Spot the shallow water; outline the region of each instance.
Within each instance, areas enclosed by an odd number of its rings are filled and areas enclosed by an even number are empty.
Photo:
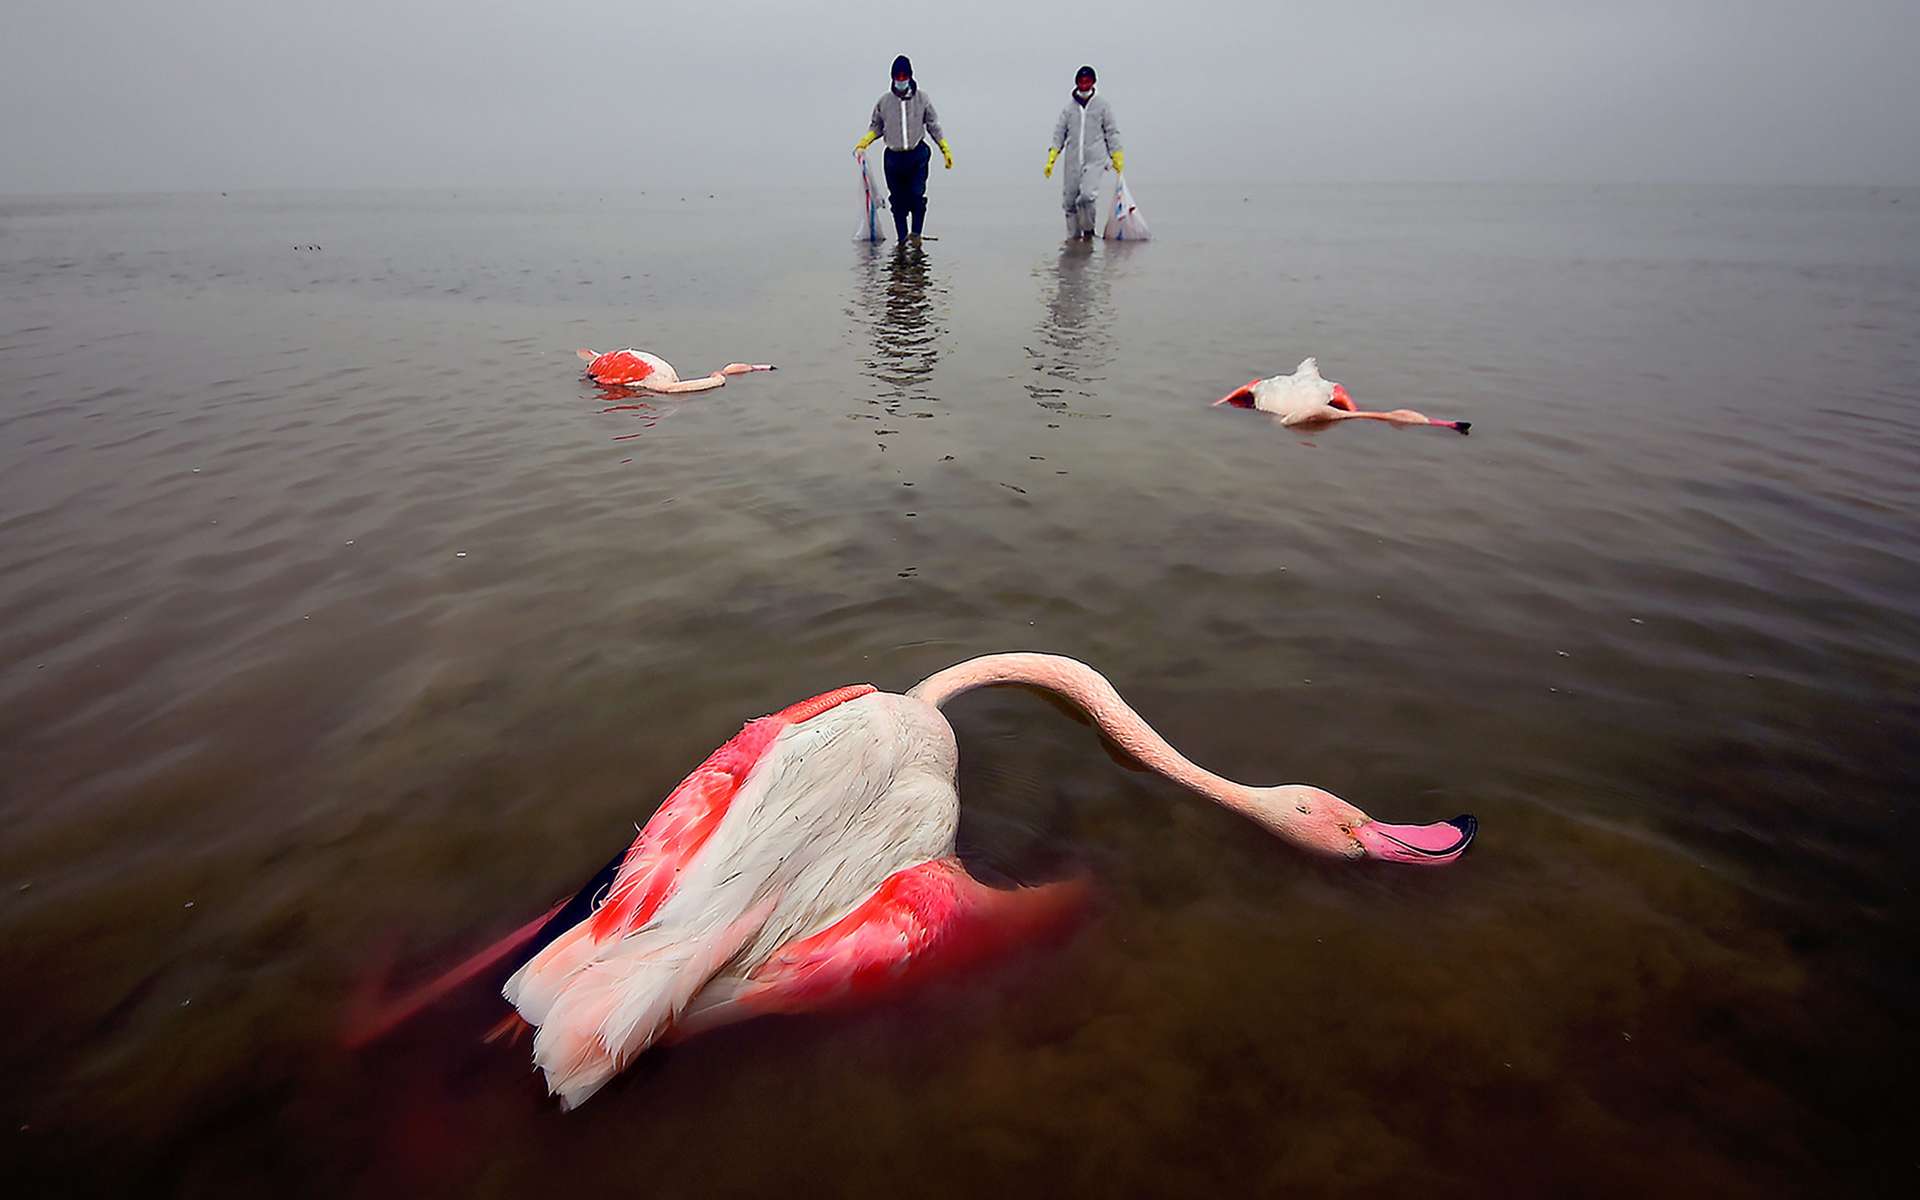
[[[530,1194],[555,1180],[681,1196],[828,1187],[844,1195],[1253,1191],[1775,1194],[1893,1189],[1916,1173],[1893,1068],[1912,1059],[1920,636],[1920,194],[1913,191],[1385,188],[1141,190],[1158,241],[1061,249],[1046,195],[936,190],[925,251],[904,256],[851,244],[853,197],[715,195],[274,195],[0,201],[0,922],[5,1162],[41,1191]],[[478,988],[370,1051],[338,1048],[341,1008],[383,960],[422,974],[514,926],[593,872],[688,769],[747,718],[848,681],[899,689],[966,654],[1023,647],[1093,662],[1179,747],[1228,776],[1321,784],[1389,821],[1479,815],[1475,849],[1444,872],[1318,863],[1112,759],[1089,729],[1032,693],[984,692],[958,703],[964,854],[986,876],[1091,875],[1098,914],[1068,941],[883,1013],[748,1025],[652,1055],[578,1114],[555,1112],[517,1051],[477,1043],[500,1009]],[[1207,400],[1311,354],[1363,404],[1473,420],[1473,436],[1365,425],[1302,436]],[[573,349],[632,343],[697,373],[737,358],[783,367],[683,401],[607,396],[581,379]]]

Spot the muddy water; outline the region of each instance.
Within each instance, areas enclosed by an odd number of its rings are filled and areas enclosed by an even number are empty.
[[[1141,193],[1159,241],[1062,250],[1047,198],[941,192],[922,253],[853,246],[850,197],[803,198],[767,217],[747,195],[272,195],[0,202],[0,1015],[5,1159],[37,1192],[524,1195],[563,1186],[692,1196],[828,1188],[845,1195],[1366,1191],[1752,1194],[1892,1190],[1915,1172],[1890,1071],[1911,1055],[1920,607],[1920,194],[1903,192],[1379,188]],[[516,925],[596,869],[691,765],[747,718],[848,681],[899,689],[966,654],[1046,648],[1097,664],[1176,745],[1228,776],[1321,784],[1390,821],[1477,813],[1481,840],[1441,872],[1320,864],[1112,759],[1089,729],[1034,694],[989,692],[957,702],[965,857],[991,878],[1092,877],[1098,910],[1070,940],[879,1014],[749,1025],[650,1056],[579,1114],[556,1113],[517,1051],[477,1043],[500,1007],[476,988],[371,1051],[344,1052],[334,1036],[353,988],[382,966],[423,974]],[[1206,401],[1311,354],[1364,405],[1472,419],[1473,436],[1369,426],[1302,436]],[[693,374],[739,358],[783,367],[683,401],[610,396],[581,381],[573,349],[633,343]]]

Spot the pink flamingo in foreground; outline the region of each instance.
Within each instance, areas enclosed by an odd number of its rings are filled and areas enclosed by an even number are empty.
[[[578,357],[588,362],[585,373],[599,384],[636,387],[655,392],[671,394],[699,392],[724,386],[727,377],[754,372],[773,371],[777,367],[766,364],[730,363],[706,376],[682,381],[670,363],[648,352],[631,348],[602,353],[583,348],[576,351]]]
[[[1358,411],[1343,385],[1322,379],[1315,358],[1309,356],[1300,363],[1293,374],[1254,380],[1213,402],[1214,406],[1225,404],[1250,408],[1277,415],[1285,426],[1313,425],[1348,419],[1372,419],[1403,426],[1434,426],[1453,429],[1464,435],[1470,432],[1471,422],[1436,420],[1409,408],[1384,412]]]
[[[1128,706],[1102,674],[1072,659],[1035,652],[979,657],[939,671],[902,695],[859,684],[826,693],[749,723],[691,773],[668,797],[627,850],[568,902],[396,1003],[363,1009],[347,1037],[354,1044],[377,1037],[524,946],[532,951],[502,991],[515,1010],[495,1034],[534,1027],[533,1060],[567,1109],[583,1103],[650,1045],[766,1014],[817,1011],[869,1001],[1055,928],[1078,906],[1076,882],[1001,891],[975,881],[954,856],[958,809],[955,737],[939,708],[965,691],[996,684],[1032,685],[1056,693],[1083,709],[1106,736],[1140,763],[1304,849],[1336,857],[1434,865],[1456,860],[1475,835],[1473,816],[1414,826],[1382,823],[1327,791],[1306,785],[1246,786],[1210,773],[1180,755]]]

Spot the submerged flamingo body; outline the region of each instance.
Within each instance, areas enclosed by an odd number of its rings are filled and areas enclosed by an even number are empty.
[[[585,373],[597,383],[608,386],[627,386],[665,393],[683,393],[701,391],[723,386],[728,377],[753,372],[776,370],[774,365],[731,363],[708,375],[690,380],[681,380],[669,362],[648,352],[629,347],[603,354],[583,347],[576,354],[588,363]]]
[[[838,689],[751,722],[682,781],[617,861],[544,922],[516,935],[536,950],[502,988],[518,1019],[534,1029],[533,1060],[565,1108],[584,1102],[650,1045],[766,1014],[816,1011],[868,1001],[1064,927],[1085,893],[1077,881],[1002,891],[976,881],[955,858],[957,746],[940,706],[969,689],[998,684],[1026,684],[1052,690],[1087,712],[1109,740],[1147,766],[1306,849],[1340,857],[1438,865],[1456,859],[1475,835],[1471,816],[1419,827],[1383,824],[1330,793],[1305,785],[1250,787],[1213,775],[1182,757],[1140,718],[1097,671],[1073,660],[1044,654],[1003,654],[974,659],[937,673],[902,695],[863,685]],[[384,1029],[440,994],[430,990],[378,1026]]]
[[[1315,357],[1305,358],[1294,373],[1254,380],[1213,402],[1215,406],[1226,405],[1256,409],[1279,417],[1282,424],[1290,426],[1319,424],[1348,419],[1383,420],[1396,425],[1427,425],[1453,429],[1462,434],[1469,434],[1471,422],[1432,419],[1409,408],[1378,413],[1358,410],[1343,385],[1325,380],[1320,374]]]

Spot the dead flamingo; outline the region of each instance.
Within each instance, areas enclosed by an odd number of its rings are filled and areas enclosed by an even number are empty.
[[[1476,835],[1473,816],[1414,826],[1382,822],[1327,791],[1303,784],[1248,786],[1209,772],[1174,750],[1091,666],[1039,652],[976,657],[936,673],[901,695],[859,684],[834,690],[751,722],[691,773],[654,813],[633,843],[573,897],[434,982],[383,1005],[372,991],[351,1016],[349,1041],[364,1045],[525,947],[526,960],[504,985],[514,1011],[497,1031],[535,1029],[532,1058],[566,1108],[583,1103],[650,1046],[763,1015],[823,1010],[890,997],[925,975],[966,965],[1057,928],[1078,907],[1082,885],[1072,881],[1002,891],[975,880],[955,857],[959,808],[956,737],[941,708],[976,687],[1020,685],[1052,691],[1089,715],[1102,734],[1137,762],[1302,850],[1342,859],[1438,866],[1457,860]]]
[[[1372,419],[1403,426],[1427,425],[1453,429],[1464,435],[1469,433],[1472,422],[1437,420],[1409,408],[1383,412],[1359,411],[1342,385],[1322,379],[1314,357],[1308,357],[1301,362],[1293,374],[1254,380],[1212,403],[1251,408],[1278,416],[1284,426],[1307,426],[1349,419]]]
[[[671,364],[651,353],[629,347],[604,353],[583,348],[577,351],[578,356],[587,362],[586,375],[602,385],[635,387],[659,393],[674,394],[698,392],[723,386],[729,376],[776,369],[773,365],[731,363],[706,376],[682,381]]]

